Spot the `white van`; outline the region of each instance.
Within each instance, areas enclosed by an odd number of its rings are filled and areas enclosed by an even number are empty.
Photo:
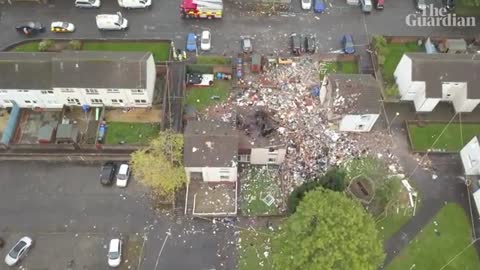
[[[101,4],[101,1],[99,0],[75,0],[75,6],[81,8],[99,8]]]
[[[361,0],[362,11],[366,13],[370,13],[371,12],[373,7],[372,0]]]
[[[120,7],[127,8],[127,9],[134,8],[147,8],[151,6],[152,2],[152,0],[118,0],[118,3]]]
[[[117,14],[100,14],[96,16],[96,20],[97,28],[100,30],[126,30],[128,27],[128,20],[124,18],[120,12],[115,13]]]

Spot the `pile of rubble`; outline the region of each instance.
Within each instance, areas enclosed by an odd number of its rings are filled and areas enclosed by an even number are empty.
[[[319,77],[320,70],[323,68],[321,63],[306,58],[287,66],[281,66],[258,75],[260,77],[253,81],[247,81],[247,88],[230,100],[228,104],[219,105],[219,107],[210,109],[210,113],[219,112],[224,112],[219,119],[230,121],[231,113],[225,113],[225,108],[239,106],[264,106],[278,125],[276,129],[287,147],[287,153],[282,169],[287,188],[291,189],[306,180],[324,173],[331,166],[339,165],[352,158],[367,155],[381,156],[388,164],[398,166],[395,157],[388,151],[391,147],[391,138],[383,131],[372,131],[368,133],[343,133],[337,132],[337,123],[329,121],[327,115],[333,111],[338,111],[340,106],[346,106],[341,96],[333,95],[335,100],[321,104],[318,91],[321,84]],[[269,82],[267,87],[256,82]],[[326,103],[331,104],[330,108]],[[318,92],[312,90],[316,88]]]

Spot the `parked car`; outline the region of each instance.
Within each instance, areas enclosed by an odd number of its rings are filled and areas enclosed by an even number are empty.
[[[455,8],[455,0],[443,0],[444,5],[448,12],[449,11],[453,11]]]
[[[211,48],[211,35],[210,31],[206,30],[204,30],[203,32],[202,30],[200,44],[201,50],[206,51],[210,50]]]
[[[70,33],[75,31],[75,27],[74,24],[68,22],[56,21],[51,23],[51,32],[60,33]]]
[[[116,183],[117,187],[126,187],[128,183],[129,178],[131,173],[129,165],[124,163],[120,165],[117,175]]]
[[[296,33],[292,33],[290,37],[291,41],[291,48],[292,54],[297,55],[297,56],[302,54],[303,52],[302,36]]]
[[[75,0],[75,6],[81,8],[99,8],[101,4],[101,1],[99,0]]]
[[[310,10],[312,5],[312,0],[300,0],[301,2],[301,8],[304,10]]]
[[[342,41],[342,47],[345,54],[351,54],[355,53],[355,51],[353,39],[352,35],[347,34],[343,36]]]
[[[16,25],[15,28],[17,31],[18,32],[28,36],[31,35],[43,32],[45,31],[45,27],[39,22],[29,21],[31,22],[27,22]]]
[[[5,259],[5,263],[9,266],[14,266],[20,260],[24,257],[33,243],[32,239],[26,236],[24,236],[15,244],[6,256]]]
[[[315,0],[314,7],[314,12],[317,13],[323,13],[325,10],[325,4],[324,0]]]
[[[315,53],[316,49],[316,40],[315,35],[311,34],[310,34],[305,37],[305,48],[306,52]]]
[[[101,30],[126,30],[128,27],[128,20],[124,18],[120,12],[115,13],[117,14],[100,14],[96,16],[96,24],[98,29]]]
[[[108,257],[108,265],[111,267],[117,267],[119,266],[121,262],[122,252],[122,240],[120,239],[111,239],[109,246]]]
[[[416,2],[416,7],[417,9],[422,11],[426,9],[427,7],[425,0],[415,0]]]
[[[118,0],[118,2],[119,6],[125,8],[129,9],[134,8],[147,8],[151,6],[152,2],[152,0]]]
[[[384,0],[376,0],[375,4],[375,8],[378,10],[383,10],[384,8]]]
[[[187,35],[186,42],[186,51],[192,52],[196,52],[197,50],[197,37],[195,33],[190,33]]]
[[[251,37],[247,36],[243,37],[242,38],[241,43],[242,51],[245,53],[249,53],[253,52],[253,46],[252,42]]]
[[[115,175],[117,167],[117,166],[115,163],[111,162],[107,162],[102,166],[100,176],[100,181],[102,185],[107,186],[112,185],[115,179]]]

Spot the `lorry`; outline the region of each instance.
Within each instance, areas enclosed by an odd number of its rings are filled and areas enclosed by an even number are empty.
[[[211,19],[222,18],[223,14],[223,0],[183,0],[180,6],[180,14],[182,18],[202,18]]]

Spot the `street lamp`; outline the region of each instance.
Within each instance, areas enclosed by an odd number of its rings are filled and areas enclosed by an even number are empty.
[[[387,128],[388,132],[391,133],[391,127],[394,121],[400,114],[399,112],[396,112],[395,116],[393,117],[389,124]]]

